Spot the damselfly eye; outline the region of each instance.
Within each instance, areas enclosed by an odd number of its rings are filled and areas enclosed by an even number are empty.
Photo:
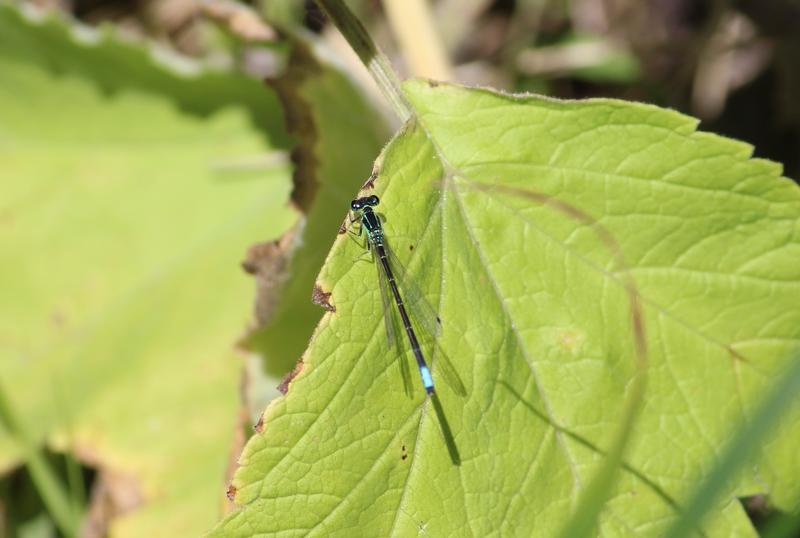
[[[351,202],[351,210],[353,211],[357,211],[361,209],[362,208],[362,204],[360,199],[356,199]]]
[[[379,204],[379,197],[375,195],[371,195],[364,200],[366,204],[371,206],[375,206]]]

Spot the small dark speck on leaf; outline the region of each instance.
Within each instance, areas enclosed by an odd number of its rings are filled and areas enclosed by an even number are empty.
[[[402,453],[401,456],[401,460],[405,461],[408,457],[408,455],[407,450],[405,445],[402,445],[402,450],[401,448]]]
[[[63,312],[59,311],[60,310],[56,310],[51,313],[50,320],[51,322],[56,328],[60,328],[64,327],[66,321],[66,317]]]
[[[312,294],[312,302],[320,306],[324,309],[331,312],[336,312],[336,307],[330,304],[329,300],[331,293],[323,291],[319,285],[315,285]]]
[[[226,497],[227,497],[229,501],[233,502],[236,494],[237,492],[237,488],[233,485],[229,485],[229,486],[226,492]]]
[[[362,186],[362,190],[368,190],[374,188],[374,183],[377,178],[379,174],[379,169],[375,168],[369,177]]]
[[[409,246],[409,250],[412,251],[414,250],[414,245],[412,244],[410,245]]]
[[[284,396],[288,391],[290,382],[303,370],[304,364],[302,358],[297,363],[291,372],[290,372],[285,376],[280,384],[277,388]],[[258,422],[263,424],[263,415],[262,419]]]
[[[258,433],[263,433],[264,427],[264,420],[263,413],[259,418],[257,422],[254,426],[254,430]]]

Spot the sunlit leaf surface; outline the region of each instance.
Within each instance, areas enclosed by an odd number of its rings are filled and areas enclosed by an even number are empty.
[[[574,208],[593,218],[616,239],[641,293],[650,364],[644,403],[614,493],[599,519],[602,536],[659,536],[674,519],[677,507],[713,464],[713,457],[768,387],[800,340],[800,193],[774,163],[752,159],[750,146],[697,131],[695,119],[646,105],[603,100],[569,103],[534,97],[518,97],[416,81],[406,86],[418,117],[386,147],[373,193],[380,194],[388,240],[440,313],[443,325],[442,345],[456,365],[470,393],[463,399],[439,383],[442,411],[455,442],[451,447],[442,436],[442,416],[420,386],[412,400],[404,396],[398,358],[387,351],[373,266],[358,259],[363,249],[342,235],[318,280],[335,310],[324,317],[286,396],[273,402],[265,412],[263,432],[248,443],[233,485],[240,508],[217,527],[219,536],[282,532],[288,535],[551,535],[562,528],[612,440],[636,364],[631,317],[618,259],[592,228],[564,208]],[[778,506],[790,507],[800,492],[796,446],[800,425],[795,413],[742,476],[732,477],[728,497],[704,527],[711,536],[755,534],[735,497],[765,491]],[[508,192],[511,187],[536,192],[566,204],[560,210]],[[478,185],[506,186],[491,191]]]

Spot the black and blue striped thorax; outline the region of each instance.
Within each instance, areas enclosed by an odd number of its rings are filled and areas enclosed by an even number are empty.
[[[373,211],[371,207],[367,207],[363,209],[362,220],[362,224],[365,228],[373,242],[379,244],[383,244],[383,230],[378,215]]]
[[[377,245],[383,245],[383,229],[378,215],[374,212],[373,207],[379,204],[379,198],[374,195],[358,199],[351,201],[351,209],[355,212],[360,212],[361,225],[365,228],[371,241]]]

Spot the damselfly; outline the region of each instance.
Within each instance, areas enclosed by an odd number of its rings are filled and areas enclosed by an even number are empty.
[[[388,245],[380,218],[373,208],[379,204],[379,198],[374,195],[356,199],[351,202],[352,223],[358,223],[358,234],[366,233],[366,247],[373,253],[373,261],[376,265],[383,306],[383,313],[389,348],[393,350],[397,343],[395,338],[396,322],[391,309],[389,295],[391,294],[417,364],[424,388],[429,395],[435,392],[433,377],[423,354],[421,344],[417,336],[416,326],[420,333],[425,333],[431,345],[437,373],[460,395],[465,395],[466,391],[454,367],[436,342],[441,330],[441,321],[435,311],[425,299],[418,287],[411,281],[403,267]],[[411,391],[410,374],[407,363],[401,355],[401,371],[407,393]]]

